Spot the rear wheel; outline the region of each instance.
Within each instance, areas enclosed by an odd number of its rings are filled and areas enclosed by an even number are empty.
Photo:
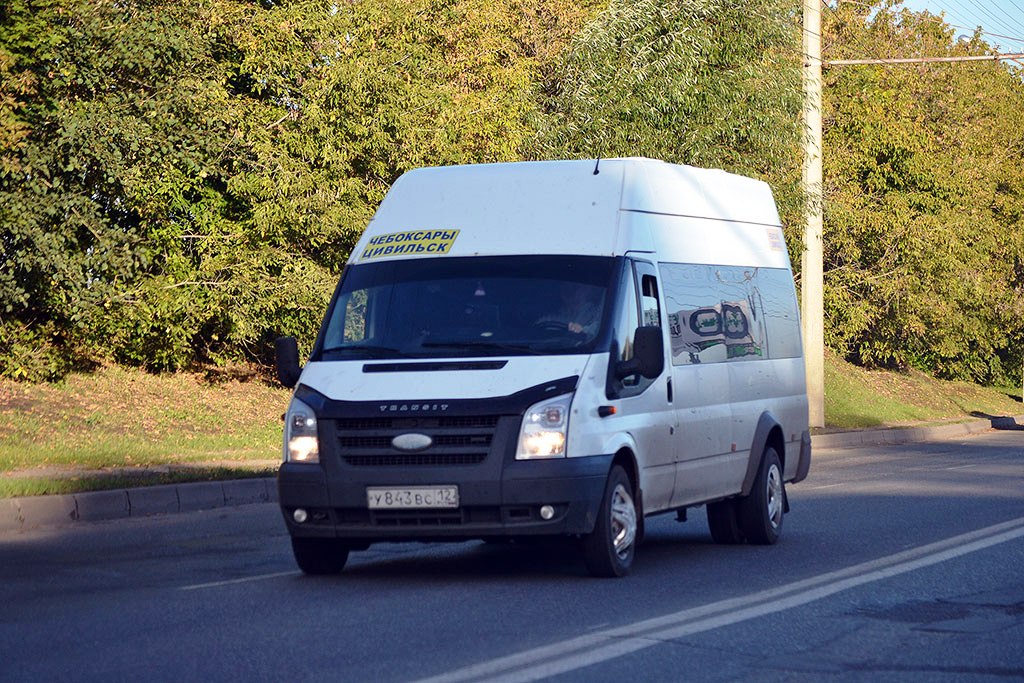
[[[592,575],[604,577],[620,577],[628,574],[634,557],[638,527],[638,517],[632,485],[624,470],[619,466],[614,466],[610,472],[594,530],[583,539],[584,554],[587,567]]]
[[[747,541],[753,544],[766,545],[774,544],[781,535],[785,505],[785,494],[781,462],[776,451],[770,447],[765,450],[750,494],[738,501],[737,506],[739,526]]]
[[[298,538],[292,537],[291,541],[294,557],[299,567],[304,573],[312,575],[326,575],[339,573],[343,568],[347,560],[349,551],[347,547],[335,539],[315,538]]]
[[[729,499],[706,505],[709,528],[713,539],[717,544],[733,545],[743,543],[745,539],[738,518],[737,499]]]

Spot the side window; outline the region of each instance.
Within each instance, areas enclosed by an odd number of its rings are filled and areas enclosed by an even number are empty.
[[[357,342],[364,341],[367,337],[366,323],[367,305],[367,290],[357,290],[350,295],[345,303],[344,342]]]
[[[636,270],[637,280],[640,284],[641,300],[642,325],[661,327],[660,306],[657,285],[657,278],[653,265],[645,262],[636,262],[634,265]]]
[[[800,356],[800,330],[791,273],[785,269],[687,264],[671,264],[661,263],[674,365],[726,362],[738,362],[771,358],[791,358]]]
[[[615,327],[615,339],[618,356],[613,362],[629,361],[634,357],[633,340],[637,328],[641,326],[654,326],[661,327],[661,308],[658,293],[656,270],[652,264],[644,262],[628,262],[623,271],[620,293],[619,315]],[[651,384],[652,380],[635,375],[619,380],[609,378],[608,394],[610,398],[621,398],[639,394]]]
[[[637,294],[631,267],[623,268],[620,296],[619,316],[615,326],[615,341],[618,352],[617,361],[627,361],[633,359],[633,335],[639,323]],[[618,382],[621,388],[629,388],[638,386],[638,377],[630,377]],[[624,395],[620,390],[619,395]]]
[[[337,301],[324,340],[324,348],[329,349],[335,349],[348,344],[365,342],[372,333],[370,327],[372,323],[368,316],[372,311],[371,299],[375,298],[373,290],[359,290],[341,296]]]

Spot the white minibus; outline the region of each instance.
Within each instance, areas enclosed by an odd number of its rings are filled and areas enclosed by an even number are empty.
[[[377,542],[470,540],[501,541],[557,536],[578,544],[589,572],[603,577],[627,574],[644,531],[644,517],[706,505],[711,536],[719,543],[772,544],[778,539],[788,507],[785,486],[807,477],[811,452],[798,305],[779,216],[769,186],[747,177],[638,158],[489,164],[416,169],[398,178],[352,252],[307,361],[300,369],[296,340],[287,336],[276,343],[278,377],[295,391],[285,417],[284,458],[278,477],[280,503],[299,568],[310,574],[339,573],[350,554]]]

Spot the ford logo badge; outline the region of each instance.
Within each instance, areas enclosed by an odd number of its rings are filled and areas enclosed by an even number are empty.
[[[405,451],[420,451],[430,447],[433,443],[432,438],[428,435],[417,433],[406,433],[393,438],[391,443],[394,448]]]

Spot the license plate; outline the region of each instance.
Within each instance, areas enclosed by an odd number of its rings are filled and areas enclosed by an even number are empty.
[[[373,509],[407,509],[440,508],[457,508],[459,504],[458,486],[433,486],[387,487],[367,487],[368,508]]]

